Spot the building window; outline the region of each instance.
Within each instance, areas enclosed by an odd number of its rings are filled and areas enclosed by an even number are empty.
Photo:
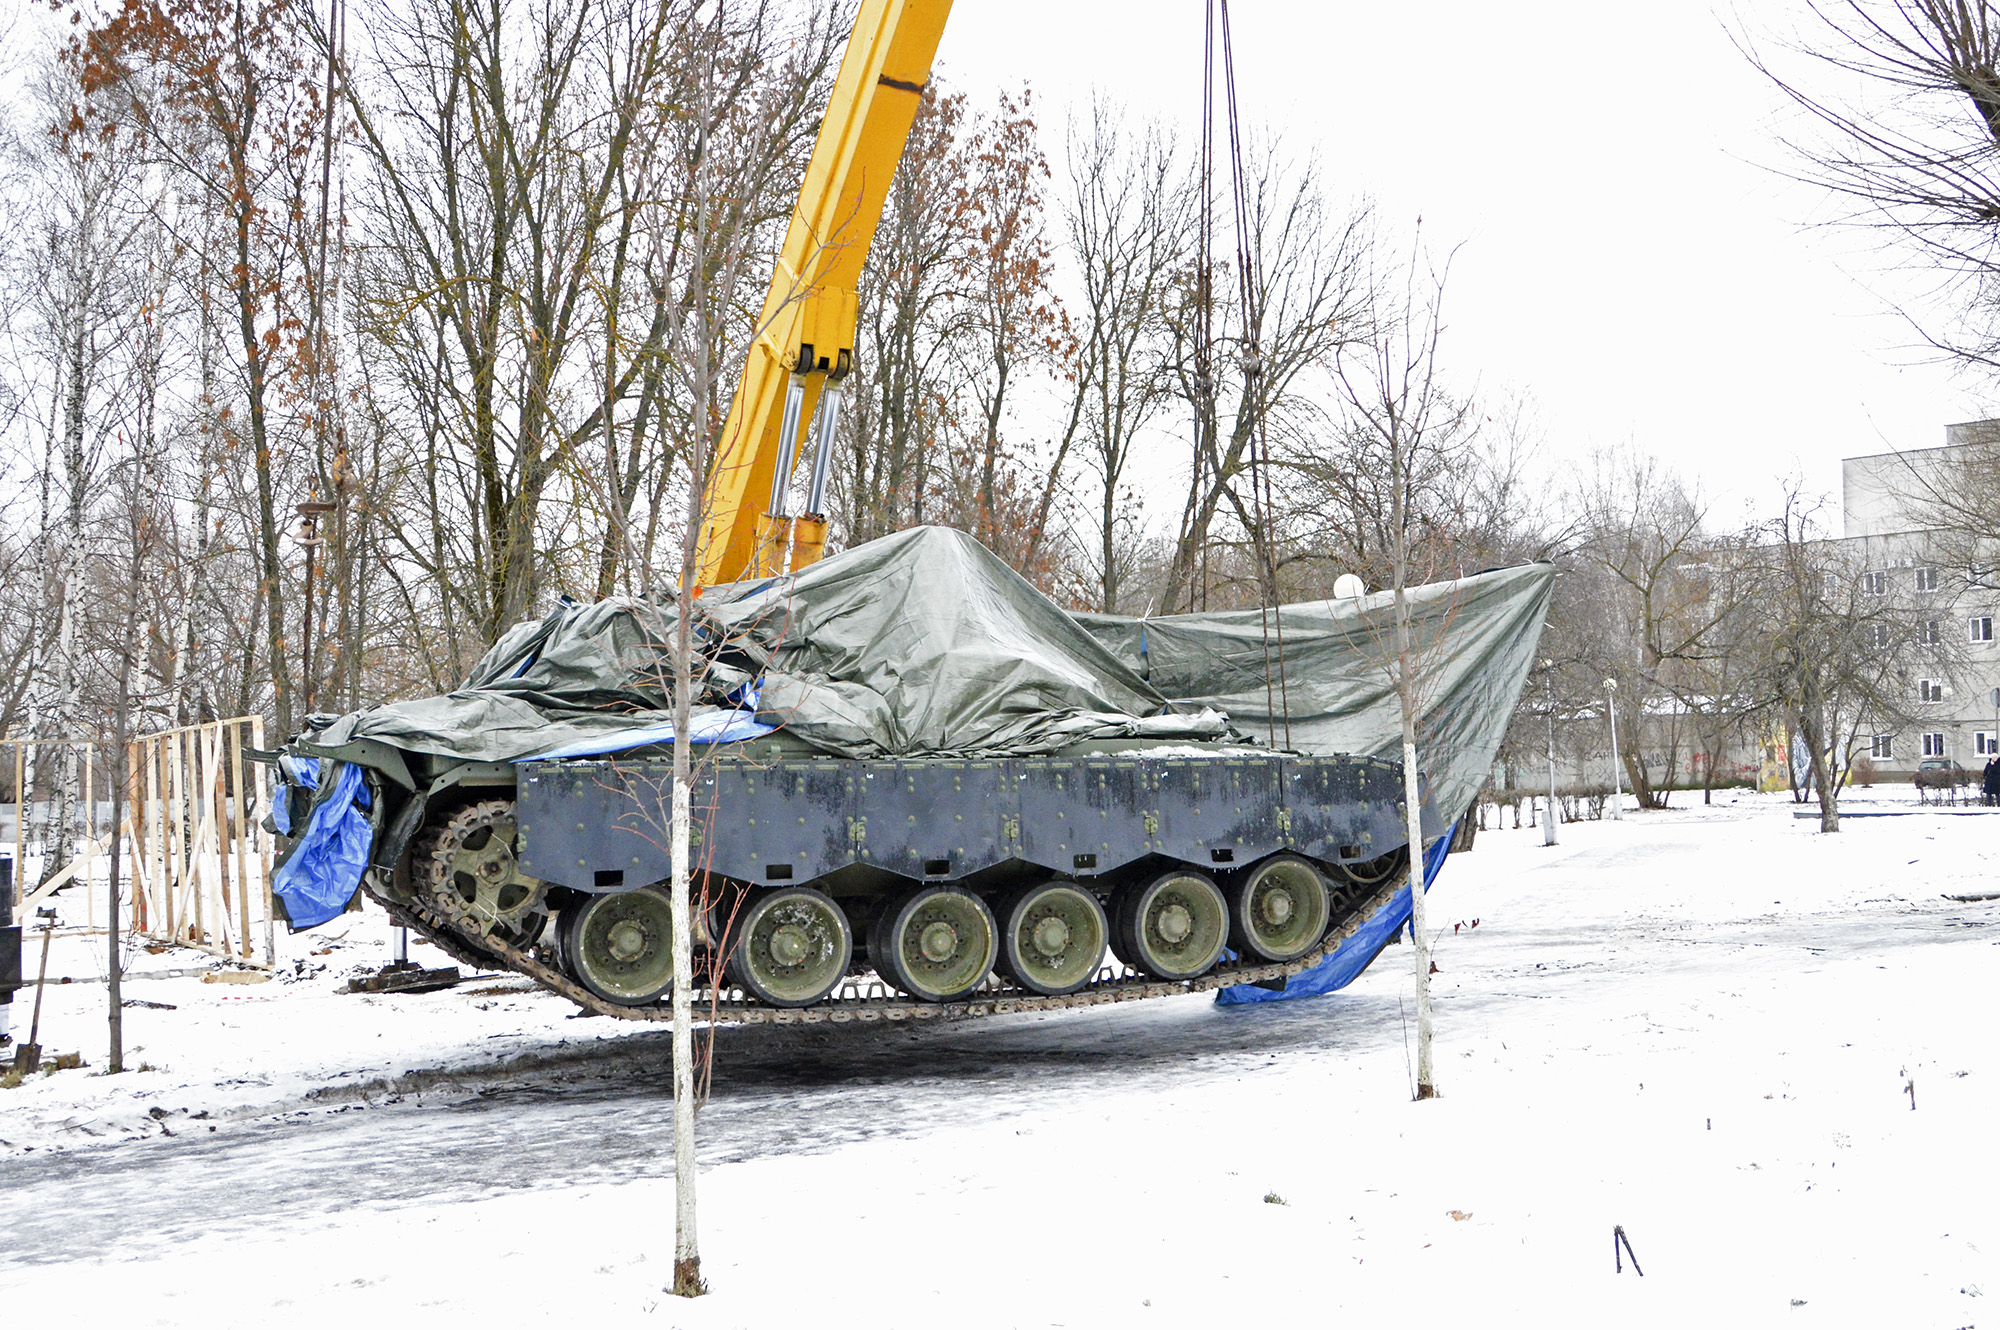
[[[1871,636],[1873,644],[1876,648],[1880,649],[1889,647],[1891,642],[1891,631],[1888,625],[1879,623],[1872,626]]]
[[[1926,620],[1921,628],[1919,636],[1922,643],[1928,645],[1937,645],[1941,640],[1941,624],[1939,620]]]
[[[1864,594],[1876,596],[1887,594],[1887,572],[1864,572],[1862,576],[1862,587]]]
[[[1917,567],[1915,571],[1915,589],[1920,592],[1933,592],[1937,590],[1938,581],[1937,570],[1933,567]]]
[[[1992,731],[1979,731],[1974,734],[1975,744],[1974,749],[1975,755],[1984,758],[2000,757],[2000,735]]]
[[[1923,703],[1941,703],[1944,699],[1944,685],[1942,680],[1924,678],[1919,680],[1919,700]]]
[[[1893,735],[1872,735],[1870,742],[1870,758],[1878,760],[1893,760]]]
[[[1993,618],[1988,615],[1969,618],[1969,637],[1972,642],[1993,642]]]
[[[1923,756],[1927,758],[1936,758],[1946,756],[1945,742],[1945,735],[1941,732],[1927,732],[1922,735]]]

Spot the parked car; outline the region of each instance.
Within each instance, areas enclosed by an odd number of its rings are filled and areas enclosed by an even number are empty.
[[[1913,777],[1913,783],[1920,789],[1945,789],[1964,788],[1972,782],[1971,773],[1954,760],[1943,758],[1923,759]]]

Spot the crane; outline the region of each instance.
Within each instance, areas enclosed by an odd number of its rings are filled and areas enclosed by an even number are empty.
[[[714,738],[698,776],[704,894],[694,935],[709,968],[712,1021],[893,1019],[1047,1009],[1250,984],[1273,986],[1336,959],[1351,978],[1400,927],[1413,848],[1400,765],[1335,746],[1259,749],[1197,724],[1170,746],[1137,721],[1110,723],[1052,751],[1029,748],[970,759],[943,751],[860,757],[800,734],[796,723]],[[469,964],[508,967],[594,1011],[634,1019],[661,1019],[673,978],[670,860],[654,815],[677,777],[639,727],[611,747],[518,749],[513,738],[470,734],[441,747],[412,734],[456,706],[485,720],[523,702],[480,695],[506,692],[564,634],[609,634],[640,611],[616,601],[566,609],[488,653],[497,670],[446,698],[359,713],[294,741],[295,754],[364,767],[373,825],[367,890],[393,914]],[[950,0],[862,0],[707,479],[709,501],[694,549],[702,587],[775,575],[815,564],[827,543],[826,490],[845,379],[855,370],[859,279],[951,7]],[[1514,697],[1546,602],[1547,575],[1509,573],[1508,630],[1528,639],[1495,689]],[[1230,655],[1236,627],[1189,615],[1183,630],[1213,637],[1189,658]],[[284,806],[311,838],[331,800],[288,786]],[[789,492],[809,435],[811,466],[801,513]],[[1134,676],[1148,719],[1177,715]],[[1445,831],[1423,795],[1423,844]]]
[[[709,504],[699,533],[698,580],[702,586],[801,568],[817,561],[826,544],[825,495],[844,381],[855,365],[859,281],[898,161],[912,129],[952,0],[862,0],[820,130],[711,468]],[[788,490],[801,453],[801,424],[812,420],[812,463],[803,514],[787,516]],[[769,495],[761,511],[754,500]]]

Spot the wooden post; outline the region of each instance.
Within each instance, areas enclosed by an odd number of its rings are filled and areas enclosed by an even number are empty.
[[[232,825],[239,920],[239,938],[241,954],[246,959],[251,956],[249,895],[252,887],[248,856],[245,851],[249,806],[245,796],[242,750],[242,720],[228,721],[228,739],[230,771],[232,778],[231,793],[226,806]]]
[[[227,801],[227,767],[223,750],[225,741],[223,723],[218,721],[216,725],[214,758],[209,800],[212,818],[215,822],[215,841],[217,856],[220,928],[226,936],[234,924],[234,902],[236,894],[232,889],[231,873],[232,865],[230,831]]]
[[[142,932],[147,929],[150,916],[148,905],[149,876],[145,859],[144,816],[142,799],[141,762],[143,742],[127,741],[125,779],[126,792],[125,825],[118,830],[127,837],[127,854],[125,859],[132,876],[132,906],[131,917],[133,930]]]
[[[229,940],[233,927],[233,901],[229,873],[229,842],[225,803],[225,767],[223,757],[224,732],[222,722],[216,721],[204,744],[209,771],[205,785],[207,814],[210,823],[214,870],[216,930],[226,952],[234,953],[234,946]]]
[[[210,876],[206,871],[206,854],[202,811],[207,803],[207,784],[206,747],[202,728],[196,725],[185,731],[186,770],[185,783],[186,795],[187,861],[192,904],[192,926],[190,935],[197,945],[207,947],[210,943],[205,923],[206,915],[205,906]]]
[[[270,889],[271,877],[270,845],[268,836],[260,834],[255,837],[258,848],[258,859],[263,888],[265,962],[267,966],[275,967],[275,943],[274,908]],[[266,794],[266,780],[263,763],[253,764],[253,779],[255,784],[256,806],[264,807]],[[251,718],[252,734],[252,746],[262,750],[265,744],[262,716],[255,716]]]
[[[188,845],[185,824],[192,805],[188,787],[187,732],[183,729],[169,732],[171,737],[167,783],[170,791],[168,825],[172,855],[170,878],[175,901],[172,917],[171,937],[177,942],[184,938],[191,911],[189,898]]]
[[[164,913],[165,935],[169,940],[178,940],[178,922],[184,911],[181,895],[182,876],[177,870],[177,839],[178,807],[174,792],[178,771],[178,735],[172,731],[165,731],[158,744],[161,767],[161,787],[160,830],[163,860],[162,884],[166,895]]]
[[[164,740],[157,735],[147,740],[147,852],[154,866],[151,874],[156,918],[151,922],[154,935],[171,934],[171,889],[166,880],[166,835],[163,782]]]
[[[204,727],[200,737],[204,769],[202,791],[204,818],[208,826],[209,855],[203,861],[208,874],[215,935],[226,953],[233,949],[229,939],[232,922],[227,870],[225,823],[220,819],[222,801],[221,724],[217,722],[211,727]]]

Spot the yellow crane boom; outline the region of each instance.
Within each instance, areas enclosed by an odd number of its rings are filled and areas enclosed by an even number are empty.
[[[853,367],[858,318],[858,282],[921,97],[952,0],[862,0],[758,324],[760,332],[749,353],[717,449],[698,552],[699,584],[708,585],[805,566],[817,560],[826,544],[825,489],[843,380]],[[804,514],[784,516],[791,476],[801,454],[801,422],[814,421],[814,460]]]

